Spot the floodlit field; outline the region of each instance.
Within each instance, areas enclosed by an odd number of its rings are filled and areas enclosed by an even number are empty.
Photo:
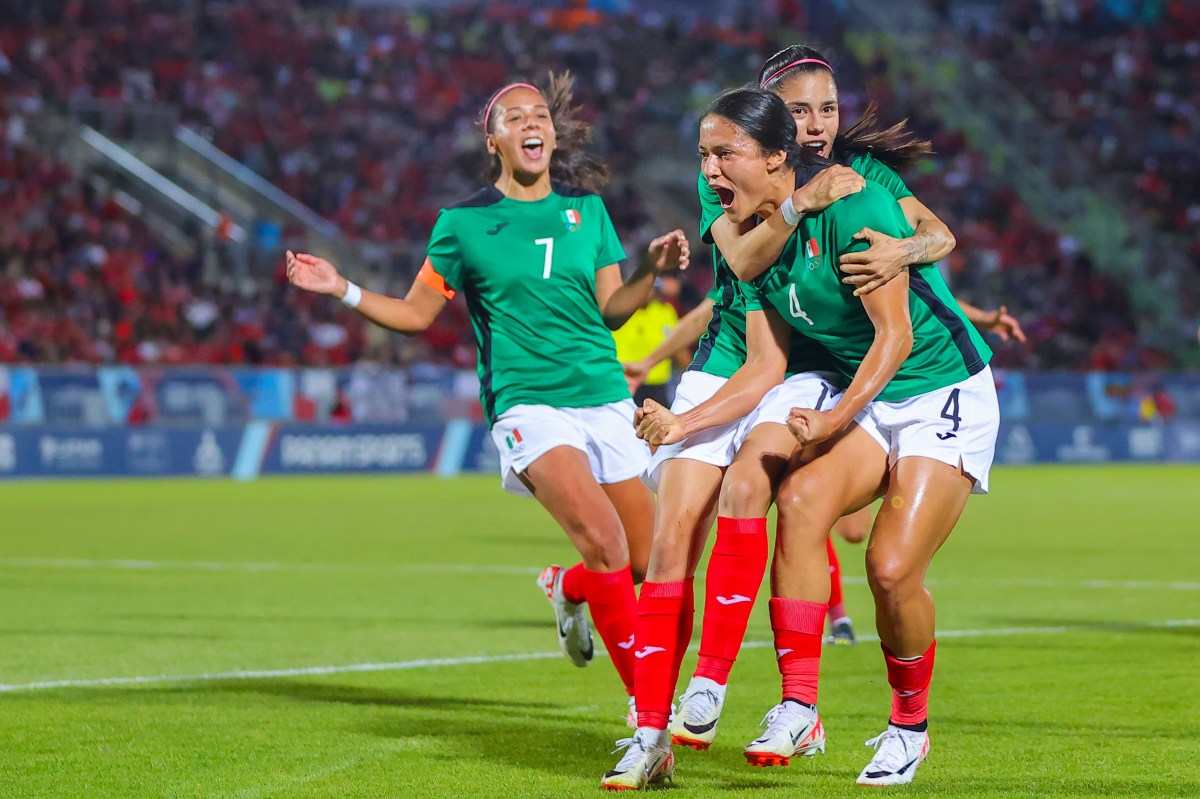
[[[624,695],[606,658],[581,671],[557,654],[550,608],[532,582],[544,563],[573,560],[567,541],[535,503],[506,496],[489,477],[441,481],[429,478],[288,479],[257,482],[106,482],[0,485],[0,795],[7,797],[567,797],[599,795],[598,779],[616,761],[613,742],[623,736]],[[976,498],[930,574],[939,610],[940,645],[931,705],[932,752],[913,785],[895,792],[919,797],[1200,796],[1200,534],[1195,507],[1200,468],[1146,467],[997,469],[990,497]],[[707,754],[679,749],[675,797],[832,797],[864,795],[853,781],[870,755],[863,742],[883,729],[889,702],[882,660],[875,640],[824,652],[821,706],[829,737],[828,755],[774,770],[749,769],[739,753],[779,693],[762,600],[733,679],[718,742]],[[863,580],[861,550],[842,544],[848,605],[861,635],[872,632],[870,597]]]

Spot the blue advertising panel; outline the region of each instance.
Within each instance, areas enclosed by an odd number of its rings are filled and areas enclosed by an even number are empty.
[[[343,426],[284,424],[276,428],[266,449],[261,468],[261,474],[368,472],[421,472],[431,469],[444,432],[444,426],[370,425]]]
[[[104,477],[127,476],[192,476],[215,477],[229,474],[242,438],[242,428],[114,428],[95,430],[58,427],[24,428],[11,427],[0,430],[0,477]]]

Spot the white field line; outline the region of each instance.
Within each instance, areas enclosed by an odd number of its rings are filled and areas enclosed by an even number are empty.
[[[472,564],[352,564],[220,561],[191,561],[124,559],[0,558],[0,569],[52,569],[75,570],[226,572],[236,573],[311,572],[352,573],[367,572],[448,575],[458,574],[471,575],[490,574],[494,575],[535,576],[541,571],[536,567]],[[930,578],[927,583],[934,586],[943,585],[970,584],[1038,588],[1200,591],[1200,582],[1128,580],[1074,580],[989,578]],[[865,577],[843,575],[843,583],[853,585],[866,585]]]
[[[0,684],[0,694],[64,688],[81,688],[283,678],[302,676],[391,671],[555,659],[563,656],[558,651],[499,655],[488,655],[389,662],[335,665],[263,670],[240,670],[191,674],[160,675],[69,680],[45,680],[26,683]],[[1086,631],[1097,632],[1118,632],[1154,629],[1200,628],[1200,619],[1176,619],[1156,622],[1014,627],[937,631],[938,639],[1057,634]],[[773,641],[751,641],[743,644],[744,649],[772,648]],[[878,642],[878,636],[862,634],[858,640],[864,642]],[[597,650],[597,654],[607,654],[602,650]]]
[[[376,572],[418,574],[485,574],[534,576],[540,573],[539,568],[519,566],[456,564],[350,564],[266,562],[184,561],[131,559],[0,558],[0,569],[52,569],[75,570],[236,572],[257,573],[286,572]]]

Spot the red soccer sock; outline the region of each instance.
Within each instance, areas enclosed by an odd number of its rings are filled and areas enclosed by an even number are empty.
[[[706,585],[706,599],[699,659],[695,676],[708,678],[724,686],[743,641],[749,617],[766,569],[768,550],[765,517],[742,519],[718,516],[717,536],[707,572]]]
[[[647,581],[642,584],[638,607],[634,669],[636,706],[638,711],[638,727],[650,727],[661,730],[667,729],[672,695],[678,673],[676,666],[680,617],[685,599],[685,585],[683,581],[656,583]]]
[[[771,598],[769,607],[778,665],[782,678],[782,699],[791,699],[815,706],[817,702],[820,659],[822,647],[822,634],[827,604],[787,598]]]
[[[892,689],[892,707],[890,720],[892,724],[903,726],[918,725],[927,720],[928,706],[928,691],[933,674],[936,643],[936,639],[923,655],[914,659],[897,659],[883,646],[887,669],[888,681]]]
[[[586,569],[581,561],[564,572],[561,584],[564,597],[573,604],[579,604],[585,601],[587,586]]]
[[[695,608],[694,597],[694,578],[688,577],[683,582],[683,594],[676,639],[676,648],[674,664],[674,675],[677,679],[693,633]]]
[[[594,626],[604,643],[629,695],[634,694],[633,655],[634,634],[637,615],[637,600],[630,568],[627,566],[615,572],[598,572],[584,569],[586,590],[585,594]]]
[[[846,616],[844,605],[840,564],[833,541],[832,536],[827,539],[827,549],[830,567],[830,580],[831,588],[827,614],[831,622]]]

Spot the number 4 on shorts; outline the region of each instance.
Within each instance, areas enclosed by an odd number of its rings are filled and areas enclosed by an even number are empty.
[[[961,421],[959,399],[960,389],[956,388],[951,391],[940,417],[954,422],[951,432],[940,433],[936,434],[939,439],[945,441],[955,437],[960,425]]]

